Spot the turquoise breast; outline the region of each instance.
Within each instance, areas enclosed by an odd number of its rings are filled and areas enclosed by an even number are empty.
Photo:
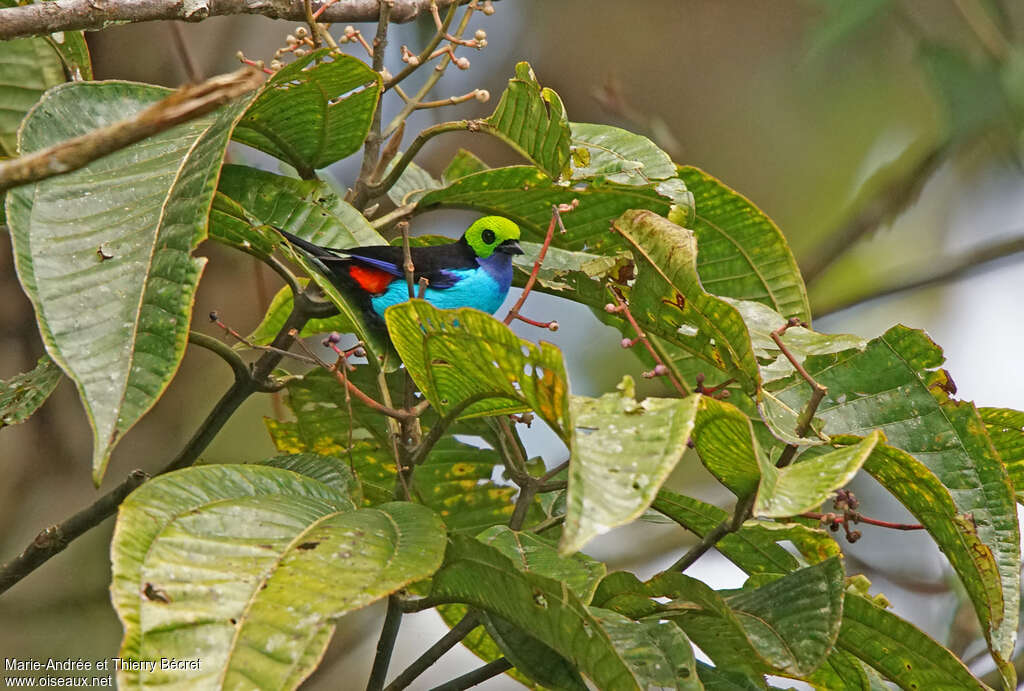
[[[491,272],[482,267],[475,269],[452,270],[450,273],[461,278],[452,286],[444,289],[425,288],[424,299],[439,309],[474,308],[492,314],[498,310],[504,301],[509,289],[511,276],[509,271],[508,281],[500,281],[504,276],[495,277]],[[388,307],[408,300],[408,288],[406,280],[394,280],[384,293],[371,298],[371,304],[374,311],[381,317]]]

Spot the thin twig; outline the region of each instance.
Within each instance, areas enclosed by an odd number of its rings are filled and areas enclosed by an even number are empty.
[[[414,59],[409,61],[408,65],[390,79],[384,85],[384,89],[387,90],[395,87],[402,81],[416,70],[420,66],[424,64],[443,39],[456,14],[457,4],[451,4],[441,26],[427,44],[425,48]]]
[[[439,659],[449,650],[461,641],[480,624],[479,619],[474,612],[470,611],[458,622],[440,639],[412,663],[389,684],[384,691],[400,691],[408,686]]]
[[[561,225],[564,231],[560,215],[561,212],[570,212],[578,206],[578,200],[574,199],[571,204],[560,204],[552,206],[552,216],[542,245],[527,281],[518,299],[510,309],[503,321],[505,325],[509,325],[514,319],[519,319],[527,323],[556,331],[558,327],[557,321],[544,323],[525,318],[520,315],[520,310],[523,306],[538,277],[541,266],[552,241],[556,225]]]
[[[953,4],[957,9],[980,43],[992,58],[999,63],[1005,62],[1011,47],[1005,36],[1000,32],[999,28],[978,0],[954,0]]]
[[[276,0],[272,2],[254,2],[250,0],[199,0],[185,4],[179,0],[105,0],[101,3],[94,0],[62,0],[56,7],[43,4],[16,6],[0,10],[4,19],[0,23],[0,40],[72,30],[100,30],[110,25],[165,20],[201,21],[210,17],[244,14],[256,14],[292,22],[303,22],[307,19],[302,0]],[[319,22],[326,23],[378,21],[380,14],[380,0],[347,0],[333,4],[317,18]],[[394,23],[407,23],[428,10],[433,1],[443,8],[466,3],[470,0],[395,0],[389,19]]]
[[[441,60],[427,78],[418,92],[403,107],[399,113],[395,116],[384,130],[384,136],[388,136],[397,129],[400,124],[405,121],[415,108],[415,104],[421,102],[433,88],[443,75],[447,67],[452,62],[452,54],[446,53]],[[475,8],[474,3],[469,3],[454,36],[460,38],[468,26],[469,21]]]
[[[421,148],[433,137],[443,133],[457,131],[468,131],[472,132],[479,131],[481,122],[477,121],[462,120],[442,123],[428,127],[421,131],[387,174],[380,182],[370,184],[366,190],[367,200],[385,192],[392,187]]]
[[[639,342],[644,345],[655,364],[652,374],[657,375],[666,375],[678,393],[685,398],[691,392],[682,381],[674,367],[667,364],[665,359],[658,353],[649,339],[632,314],[620,288],[613,285],[610,289],[616,304],[605,306],[605,311],[611,313],[620,313],[625,316],[637,335],[628,345],[631,346]],[[625,340],[624,345],[628,344]]]
[[[751,494],[738,501],[731,519],[723,521],[703,537],[697,544],[692,547],[667,570],[669,571],[684,571],[694,563],[725,536],[739,530],[750,515],[757,494],[753,491]]]
[[[387,611],[378,643],[369,681],[367,687],[367,691],[381,691],[386,680],[388,669],[401,622],[403,612],[399,598],[392,594],[388,599]]]
[[[53,146],[0,163],[0,192],[21,185],[77,170],[96,160],[184,122],[203,116],[259,87],[263,80],[260,73],[247,67],[230,74],[217,76],[199,85],[184,87],[135,116],[59,143]]]
[[[816,520],[832,525],[839,525],[850,522],[855,523],[863,523],[880,527],[904,531],[910,531],[923,530],[924,526],[920,524],[909,524],[889,522],[864,516],[856,512],[850,512],[846,515],[834,513],[804,512],[799,515],[803,517]]]
[[[502,657],[472,671],[431,689],[431,691],[462,691],[472,687],[512,669],[513,665],[506,658]]]

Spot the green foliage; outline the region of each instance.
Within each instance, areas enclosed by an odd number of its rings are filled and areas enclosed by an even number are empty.
[[[257,100],[250,106],[233,135],[235,140],[261,150],[288,163],[305,176],[353,153],[360,148],[368,132],[380,97],[382,77],[357,58],[324,50],[310,53],[281,69],[268,81]]]
[[[190,255],[206,236],[271,263],[289,284],[275,295],[250,340],[260,345],[330,330],[355,334],[367,353],[329,367],[298,365],[264,349],[254,367],[241,360],[242,349],[215,348],[252,392],[283,389],[288,418],[265,421],[280,456],[233,465],[204,465],[161,474],[132,493],[120,507],[112,548],[112,598],[125,632],[120,656],[139,660],[203,653],[200,672],[120,672],[120,685],[295,688],[315,670],[340,616],[386,597],[409,610],[436,606],[449,626],[468,615],[476,625],[462,643],[487,662],[504,656],[516,678],[538,689],[768,689],[766,675],[781,675],[827,689],[880,689],[881,677],[903,688],[987,689],[951,651],[884,607],[861,576],[846,577],[840,544],[815,520],[838,491],[866,472],[910,511],[956,572],[1008,690],[1015,684],[1011,657],[1019,620],[1020,552],[1016,506],[1024,481],[1024,413],[958,401],[939,348],[925,334],[898,325],[875,339],[813,331],[804,282],[781,230],[754,203],[698,168],[679,166],[651,140],[617,127],[569,122],[562,100],[521,62],[491,116],[438,129],[475,131],[511,145],[528,163],[494,169],[461,148],[439,176],[411,162],[390,188],[382,189],[389,161],[374,157],[384,77],[360,60],[323,49],[294,60],[252,95],[61,176],[14,189],[5,200],[19,277],[33,305],[48,354],[35,370],[0,384],[0,426],[23,421],[43,403],[65,371],[79,389],[95,435],[93,477],[99,483],[115,443],[159,400],[182,359],[202,260]],[[506,215],[523,226],[525,254],[514,261],[517,286],[535,269],[555,205],[572,203],[537,273],[535,289],[592,308],[600,321],[617,328],[657,375],[672,373],[675,392],[638,399],[632,378],[597,397],[574,396],[560,349],[519,336],[500,321],[474,309],[443,311],[414,299],[386,311],[387,332],[368,323],[354,300],[324,275],[324,265],[284,241],[276,228],[332,248],[387,244],[395,218],[442,208],[465,208]],[[16,82],[0,77],[0,143],[6,151],[19,120],[21,150],[34,151],[137,113],[168,93],[156,87],[118,82],[73,84],[42,90],[64,79],[55,66],[86,74],[89,57],[77,32],[55,48],[38,38],[3,45],[0,64],[18,65],[25,100],[1,98]],[[749,575],[742,588],[719,591],[671,566],[645,581],[579,552],[590,540],[651,510],[697,536],[702,542],[676,564],[691,564],[711,546]],[[1013,61],[998,74],[933,48],[925,57],[942,76],[957,132],[967,133],[1014,109]],[[731,511],[662,487],[689,450],[737,500]],[[565,445],[559,458],[529,459],[515,424],[537,416]],[[280,159],[303,179],[222,162],[231,137]],[[359,150],[368,141],[369,158],[344,199],[314,172]],[[888,3],[874,1],[856,10],[835,7],[819,40],[832,44],[881,13]],[[222,402],[199,431],[189,466],[231,412]],[[306,313],[318,288],[338,313]],[[834,509],[849,525],[862,517],[847,504]],[[715,664],[697,664],[695,645]]]
[[[7,199],[7,212],[19,277],[34,306],[47,351],[76,384],[94,432],[93,480],[100,483],[114,445],[160,397],[177,369],[184,353],[194,294],[205,260],[189,256],[206,235],[206,220],[227,141],[247,102],[243,100],[212,114],[191,121],[94,162],[75,172],[12,190]],[[168,94],[166,89],[121,82],[70,83],[51,89],[23,122],[19,142],[20,150],[32,151],[112,123],[139,112]]]
[[[60,381],[62,373],[58,366],[46,355],[39,359],[35,368],[28,372],[17,375],[5,381],[0,381],[0,428],[23,422],[42,406]]]

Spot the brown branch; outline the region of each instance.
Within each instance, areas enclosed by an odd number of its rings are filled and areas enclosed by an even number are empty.
[[[101,30],[109,25],[164,20],[200,21],[209,17],[243,14],[254,14],[295,22],[306,22],[304,0],[267,0],[263,2],[248,0],[197,0],[190,2],[174,0],[60,0],[56,2],[18,6],[0,10],[0,40],[72,30]],[[377,0],[348,0],[333,4],[315,18],[322,23],[379,21],[381,3]],[[443,8],[453,5],[465,4],[470,0],[395,0],[390,19],[391,23],[407,23],[428,10],[432,2]]]
[[[0,593],[5,591],[63,549],[72,541],[113,514],[126,497],[149,477],[141,470],[134,470],[124,482],[106,494],[90,506],[57,525],[52,526],[40,532],[21,554],[0,567]]]
[[[188,81],[193,84],[197,84],[203,81],[203,75],[202,71],[198,66],[190,49],[181,24],[178,22],[171,22],[169,25],[171,35]]]
[[[757,492],[751,492],[751,494],[737,502],[732,518],[722,522],[706,534],[697,544],[692,547],[667,570],[683,572],[727,535],[738,531],[750,515]]]
[[[0,164],[0,191],[77,170],[93,161],[182,123],[202,116],[259,87],[264,77],[248,67],[230,74],[217,76],[199,85],[184,87],[133,117],[65,141],[43,150],[23,155]]]

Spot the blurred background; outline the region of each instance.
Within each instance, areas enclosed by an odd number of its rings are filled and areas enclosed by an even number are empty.
[[[571,121],[611,123],[650,136],[678,162],[700,166],[752,200],[779,224],[806,275],[818,330],[874,337],[896,322],[925,329],[943,349],[962,398],[984,405],[1024,408],[1024,254],[1024,139],[1024,3],[995,0],[790,0],[786,2],[648,0],[644,2],[502,0],[491,17],[475,14],[469,30],[486,29],[488,45],[482,52],[460,49],[473,63],[468,71],[450,69],[435,90],[435,99],[487,88],[492,101],[417,112],[407,125],[406,141],[434,121],[488,115],[518,60],[530,61],[541,83],[559,92]],[[178,375],[160,402],[119,444],[99,491],[90,484],[91,435],[74,387],[66,380],[30,422],[0,430],[0,562],[13,557],[45,526],[58,522],[122,480],[133,468],[158,469],[178,450],[232,380],[225,365],[206,351],[190,349]],[[108,599],[110,519],[0,598],[0,649],[5,657],[110,657],[119,647],[121,628]],[[237,68],[236,51],[269,61],[295,25],[257,17],[234,17],[177,26],[155,23],[114,28],[88,35],[97,79],[128,79],[173,86]],[[987,668],[973,613],[964,607],[944,560],[926,535],[866,527],[860,543],[845,545],[848,573],[865,573],[905,616],[985,673]],[[562,323],[556,335],[518,324],[524,338],[552,340],[564,350],[574,393],[596,395],[643,369],[632,353],[619,349],[620,335],[577,306],[535,293],[527,303],[526,314]],[[207,242],[198,252],[210,258],[196,304],[194,329],[217,335],[204,316],[213,309],[242,333],[255,326],[279,282],[249,257]],[[645,577],[673,562],[694,538],[674,525],[646,523],[613,531],[587,547],[592,555]],[[30,306],[14,275],[6,233],[0,242],[0,380],[30,369],[43,351]],[[305,685],[309,688],[360,688],[369,671],[384,609],[375,606],[343,618],[321,668]],[[271,398],[251,398],[203,455],[204,462],[238,462],[274,454],[261,417],[275,414]],[[431,141],[417,162],[438,175],[459,145],[470,148],[492,166],[517,162],[514,154],[496,141],[451,134]],[[445,631],[437,618],[427,613],[405,617],[391,671],[397,673]],[[728,507],[730,498],[688,454],[671,480],[672,488]],[[910,516],[868,479],[854,484],[865,515],[907,522]],[[388,68],[398,72],[400,44],[417,51],[434,31],[430,18],[392,28]],[[688,572],[720,588],[741,585],[743,575],[712,551]],[[459,646],[413,686],[427,689],[480,664]],[[459,234],[473,215],[436,211],[416,218],[413,232]],[[564,460],[561,445],[537,426],[526,441],[551,466]],[[341,187],[353,182],[359,155],[328,170]],[[277,170],[273,162],[241,147],[231,150],[232,160]],[[520,688],[505,676],[485,683],[487,689]],[[385,118],[397,111],[397,96],[385,99]],[[644,380],[644,393],[657,394],[658,384]],[[355,44],[345,50],[366,59]]]

